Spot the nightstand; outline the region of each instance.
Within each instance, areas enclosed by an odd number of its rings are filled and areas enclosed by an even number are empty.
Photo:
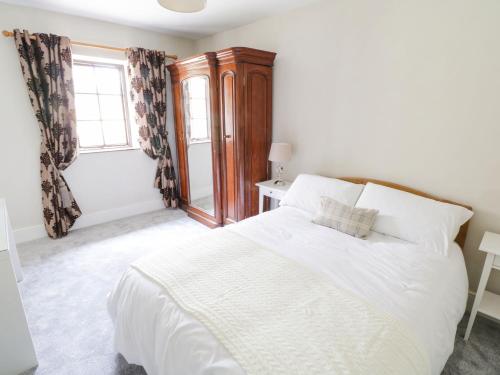
[[[470,335],[474,321],[478,312],[500,321],[500,296],[491,292],[485,290],[486,286],[491,270],[494,269],[500,270],[500,235],[489,232],[485,232],[478,250],[486,252],[487,254],[479,284],[470,316],[464,339],[467,341]]]
[[[291,183],[287,181],[284,181],[284,185],[280,185],[274,184],[274,180],[270,180],[257,183],[256,184],[259,188],[259,213],[263,213],[264,203],[264,197],[266,196],[272,199],[281,200],[282,198],[290,187]]]

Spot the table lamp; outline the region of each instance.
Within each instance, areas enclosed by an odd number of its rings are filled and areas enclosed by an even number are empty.
[[[272,162],[276,162],[277,166],[276,170],[278,174],[277,178],[274,182],[274,184],[279,185],[284,185],[285,183],[281,178],[284,168],[283,164],[291,159],[292,152],[292,148],[290,144],[286,143],[272,143],[270,151],[268,160]]]

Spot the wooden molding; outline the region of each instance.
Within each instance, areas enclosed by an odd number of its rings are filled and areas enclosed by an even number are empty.
[[[217,52],[216,57],[219,65],[229,64],[234,63],[248,63],[267,66],[272,67],[276,56],[276,53],[266,51],[243,47],[232,47]]]
[[[174,63],[167,66],[168,71],[169,70],[172,80],[178,80],[180,75],[186,74],[200,69],[206,69],[207,66],[216,66],[216,54],[213,52],[208,52],[201,54],[195,56],[179,60]]]

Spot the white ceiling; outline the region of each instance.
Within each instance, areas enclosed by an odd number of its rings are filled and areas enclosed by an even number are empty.
[[[199,13],[185,14],[172,12],[161,7],[156,0],[0,0],[7,3],[45,9],[70,14],[77,15],[112,22],[183,36],[195,39],[250,23],[259,19],[267,17],[309,4],[317,0],[207,0],[207,8]]]

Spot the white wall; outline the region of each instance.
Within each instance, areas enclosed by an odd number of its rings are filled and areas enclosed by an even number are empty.
[[[244,46],[265,49],[277,52],[274,81],[274,141],[290,141],[294,147],[294,158],[289,164],[289,178],[302,171],[334,176],[346,175],[372,177],[401,183],[444,197],[472,205],[476,213],[472,221],[465,252],[472,290],[476,287],[485,255],[476,250],[484,230],[500,231],[500,109],[500,2],[496,0],[407,0],[324,0],[304,8],[197,41],[197,52],[212,51],[231,46]],[[500,278],[497,274],[489,285],[500,291]]]
[[[41,196],[39,170],[39,131],[20,70],[18,57],[12,38],[0,37],[0,79],[3,89],[0,93],[0,197],[6,197],[12,222],[17,238],[21,240],[44,235],[41,213]],[[81,226],[162,207],[161,196],[153,186],[156,163],[140,150],[82,154],[64,174],[84,214],[74,226]],[[74,40],[124,47],[137,46],[161,50],[181,56],[188,56],[193,53],[194,43],[189,40],[124,26],[24,7],[13,6],[0,3],[0,24],[3,29],[25,28],[32,32],[49,32],[67,36]],[[123,58],[123,53],[116,53],[86,48],[75,48],[74,53],[90,54],[104,57]],[[170,140],[173,147],[172,105],[168,97]]]

